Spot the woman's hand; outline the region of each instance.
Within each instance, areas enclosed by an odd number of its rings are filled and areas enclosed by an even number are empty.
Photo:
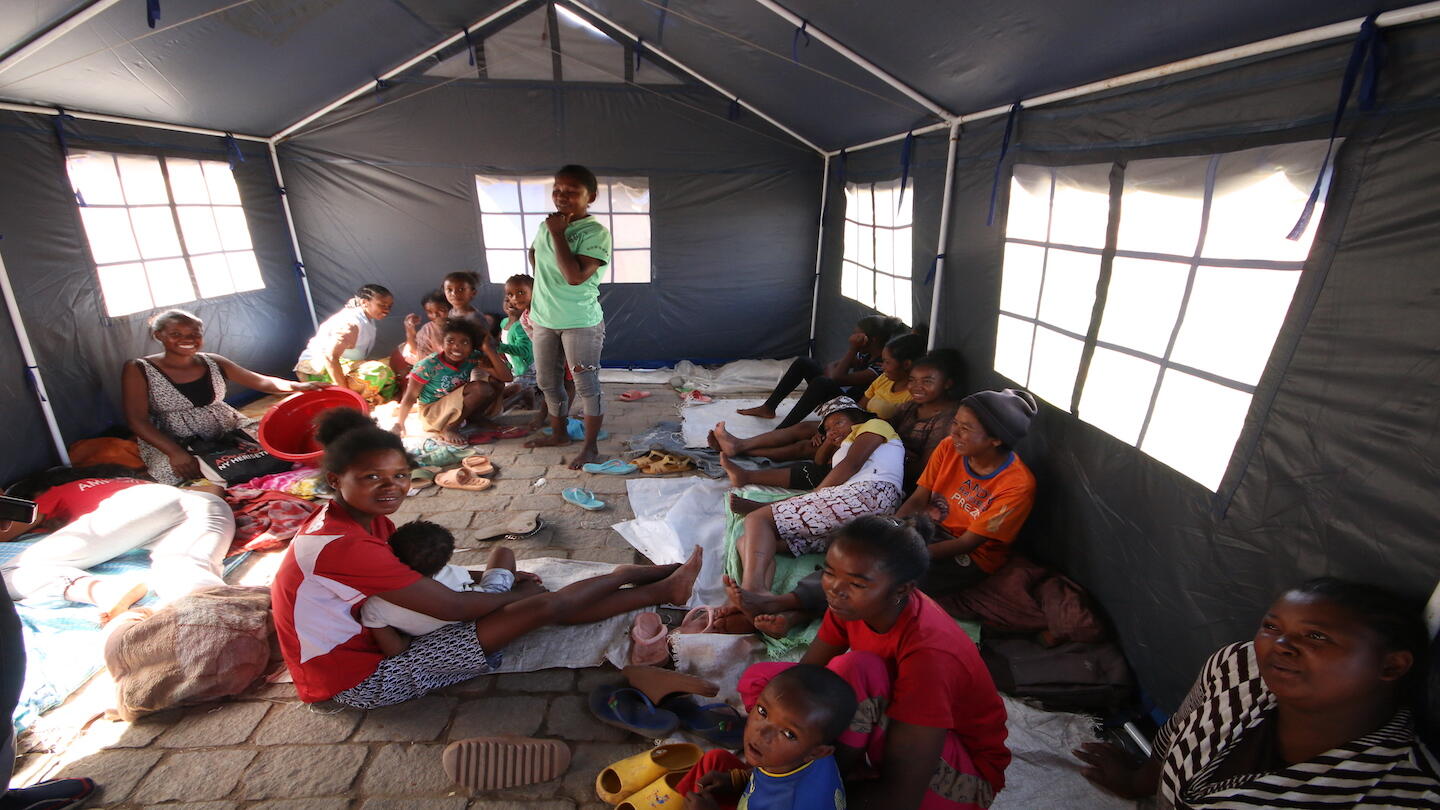
[[[1142,781],[1148,782],[1149,773],[1152,769],[1149,764],[1143,765],[1115,744],[1095,742],[1086,744],[1071,752],[1086,765],[1081,772],[1091,782],[1123,798],[1138,799],[1154,794],[1156,788],[1151,784],[1148,791]],[[1158,780],[1158,763],[1155,763],[1154,775]]]
[[[293,392],[310,391],[322,390],[327,387],[326,383],[315,381],[300,381],[298,382],[292,382],[288,389]]]
[[[167,454],[172,470],[178,478],[189,480],[202,477],[201,469],[198,458],[184,451],[175,453]]]
[[[558,237],[563,236],[565,229],[571,221],[569,213],[556,212],[549,215],[544,222],[545,225],[553,236]]]

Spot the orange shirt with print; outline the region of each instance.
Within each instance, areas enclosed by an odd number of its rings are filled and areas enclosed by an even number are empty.
[[[974,475],[967,460],[956,451],[953,442],[943,440],[932,454],[917,484],[931,492],[930,514],[952,537],[959,537],[969,531],[986,538],[986,542],[970,552],[971,559],[987,573],[992,573],[1008,560],[1009,548],[1032,509],[1036,485],[1034,475],[1013,450],[1000,468],[986,476]]]

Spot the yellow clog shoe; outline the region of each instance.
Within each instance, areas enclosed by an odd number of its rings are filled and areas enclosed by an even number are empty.
[[[684,805],[685,801],[683,796],[677,792],[676,787],[686,774],[684,771],[667,773],[648,786],[632,795],[617,806],[616,810],[680,810]]]
[[[611,804],[618,804],[670,773],[678,772],[682,775],[697,763],[704,754],[698,746],[686,742],[659,746],[649,751],[643,752],[619,761],[601,771],[596,780],[596,792],[600,799]]]

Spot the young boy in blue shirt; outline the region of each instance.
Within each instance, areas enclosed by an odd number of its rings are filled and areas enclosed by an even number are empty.
[[[846,805],[841,777],[833,755],[838,737],[849,727],[858,706],[854,690],[841,676],[823,667],[800,664],[784,669],[766,684],[749,712],[744,735],[743,761],[723,749],[708,752],[675,788],[685,799],[685,810],[844,810]]]

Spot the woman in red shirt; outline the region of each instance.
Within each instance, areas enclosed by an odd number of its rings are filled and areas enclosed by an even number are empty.
[[[922,535],[934,529],[927,518],[907,521],[875,515],[855,520],[840,531],[827,552],[822,582],[828,606],[819,635],[801,661],[828,666],[846,678],[856,690],[861,704],[849,731],[841,737],[840,766],[848,781],[847,800],[850,808],[898,810],[970,810],[987,807],[1004,785],[1004,772],[1012,756],[1006,747],[1005,708],[974,643],[936,603],[916,588],[930,561]],[[859,769],[867,759],[877,772],[874,778],[859,782]]]
[[[699,547],[685,564],[661,566],[621,565],[608,574],[577,582],[549,593],[533,575],[520,573],[512,590],[504,593],[457,592],[399,562],[386,542],[395,529],[388,516],[400,508],[410,484],[411,461],[398,437],[351,409],[333,409],[322,418],[316,435],[326,448],[322,466],[336,497],[309,520],[289,546],[272,585],[272,606],[280,647],[301,699],[309,703],[331,699],[348,706],[367,709],[403,702],[439,688],[491,672],[499,666],[504,646],[531,631],[548,625],[589,623],[651,605],[687,602],[700,568]],[[414,639],[402,654],[384,657],[371,631],[357,618],[363,601],[377,595],[394,605],[453,623]]]

